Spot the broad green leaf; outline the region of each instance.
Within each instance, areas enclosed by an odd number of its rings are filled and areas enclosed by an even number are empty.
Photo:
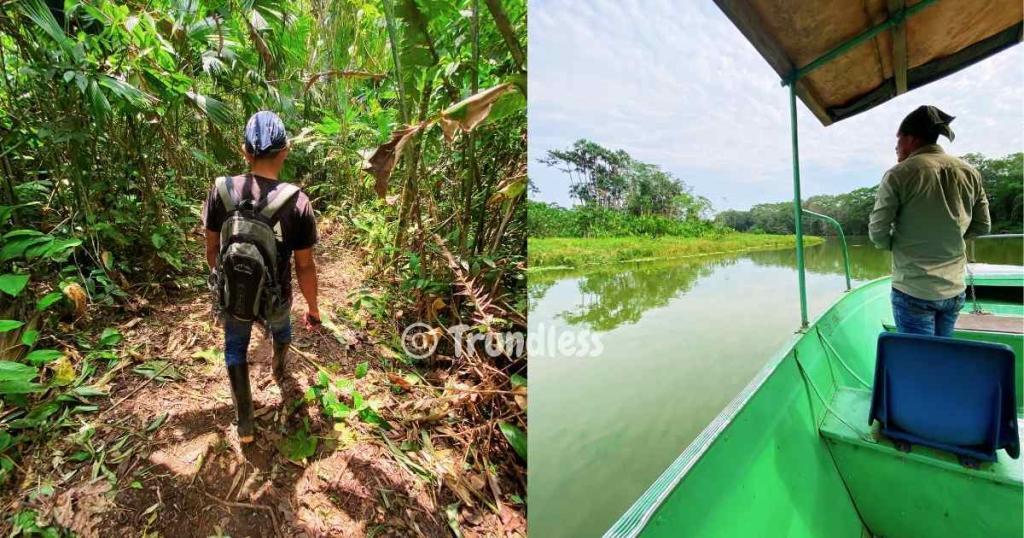
[[[144,107],[152,102],[154,98],[128,83],[105,75],[100,75],[98,79],[99,84],[109,90],[114,94],[121,98],[133,107]]]
[[[145,377],[150,378],[156,377],[160,380],[166,381],[167,380],[179,378],[180,375],[174,366],[168,366],[168,361],[158,360],[151,360],[133,368],[133,372],[137,373]]]
[[[224,360],[223,351],[219,350],[216,348],[210,348],[193,353],[192,358],[204,360],[211,364],[220,364]]]
[[[0,452],[2,452],[8,448],[13,444],[12,437],[8,432],[0,430]]]
[[[362,395],[357,391],[353,390],[352,393],[353,402],[353,406],[356,410],[361,411],[368,407],[368,403],[364,401]]]
[[[67,258],[74,249],[82,244],[82,240],[73,238],[69,239],[58,240],[49,245],[41,255],[56,261],[61,261]]]
[[[0,381],[0,395],[7,394],[27,394],[46,390],[46,387],[35,383],[19,380],[11,380],[9,381]]]
[[[0,361],[0,381],[29,381],[36,377],[38,373],[37,369],[27,364],[9,361]]]
[[[25,358],[27,362],[38,365],[48,363],[64,355],[63,353],[57,350],[49,349],[41,349],[39,350],[35,350],[28,354]]]
[[[77,451],[67,458],[69,461],[78,462],[82,462],[91,459],[92,455],[87,451]]]
[[[20,328],[24,325],[24,321],[14,320],[0,320],[0,333],[8,332],[9,331]]]
[[[525,96],[519,92],[510,92],[503,95],[494,103],[485,123],[489,124],[502,119],[510,115],[526,110],[527,100]]]
[[[63,297],[63,293],[59,291],[55,291],[47,294],[38,300],[36,304],[36,309],[39,311],[44,311],[52,305],[57,302]]]
[[[151,236],[151,242],[154,247],[158,249],[162,248],[166,242],[162,235],[154,232]]]
[[[34,250],[38,246],[45,246],[54,240],[51,236],[41,236],[39,237],[31,237],[18,239],[5,244],[0,250],[0,261],[8,261],[23,256],[28,257],[30,250]]]
[[[54,238],[51,236],[45,236],[34,239],[38,239],[22,253],[26,260],[32,260],[41,256],[49,249],[54,242]]]
[[[90,385],[86,385],[77,387],[70,392],[73,394],[85,398],[89,397],[102,396],[106,395],[107,392],[94,386]]]
[[[235,116],[232,110],[224,103],[214,98],[188,90],[186,94],[190,101],[211,120],[215,123],[224,126],[229,126],[235,122]]]
[[[165,412],[154,419],[146,428],[146,432],[152,432],[160,428],[166,420],[168,418],[169,414]]]
[[[527,386],[527,378],[518,374],[512,374],[510,381],[513,388],[520,386]]]
[[[359,416],[362,421],[370,424],[374,424],[384,429],[390,429],[390,425],[373,409],[369,407],[366,407],[359,412]]]
[[[304,428],[298,430],[288,437],[279,442],[278,447],[281,452],[292,461],[299,462],[306,458],[310,457],[315,453],[318,441],[316,437],[310,436],[309,432]]]
[[[22,344],[28,347],[33,346],[37,342],[40,335],[40,331],[33,329],[23,332],[21,339]]]
[[[121,342],[123,338],[120,332],[115,328],[107,328],[100,334],[100,345],[108,347],[113,346]]]
[[[524,462],[527,461],[527,440],[526,433],[516,426],[505,422],[499,422],[499,428],[515,451]]]
[[[5,233],[2,238],[5,240],[7,240],[18,237],[37,237],[45,235],[44,233],[34,229],[18,229]],[[9,205],[4,207],[10,207]]]
[[[21,274],[9,274],[0,275],[0,290],[13,297],[17,297],[23,291],[29,280],[29,275]]]
[[[368,361],[365,361],[358,363],[355,369],[355,377],[358,379],[362,379],[367,375],[369,366]]]
[[[111,109],[109,102],[97,83],[96,80],[90,80],[86,91],[90,106],[93,115],[99,122],[103,122]]]

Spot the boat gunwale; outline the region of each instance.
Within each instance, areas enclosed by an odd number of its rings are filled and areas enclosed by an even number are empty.
[[[749,401],[795,350],[800,341],[811,333],[818,324],[833,312],[840,303],[855,295],[891,280],[892,275],[886,275],[868,281],[850,290],[845,291],[809,323],[807,327],[796,331],[758,372],[754,377],[729,403],[665,469],[612,525],[604,534],[602,538],[633,538],[643,530],[660,507],[681,481],[702,458],[744,408]],[[987,275],[983,273],[975,273],[972,280],[976,283],[987,276],[998,278],[1005,275]]]

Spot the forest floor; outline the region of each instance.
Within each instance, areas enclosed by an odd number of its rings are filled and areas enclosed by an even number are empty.
[[[732,233],[720,237],[706,238],[671,236],[655,237],[567,238],[556,237],[544,238],[529,238],[528,243],[528,265],[531,270],[581,267],[587,265],[601,265],[620,262],[657,260],[756,250],[791,248],[795,245],[795,235]],[[804,236],[804,244],[808,246],[823,243],[825,239],[814,236]]]
[[[234,408],[222,356],[222,331],[214,322],[206,290],[193,290],[142,305],[135,311],[104,320],[124,334],[121,350],[131,350],[106,377],[108,394],[95,413],[75,415],[83,425],[78,434],[56,439],[20,460],[20,485],[0,494],[0,512],[6,516],[28,508],[37,511],[39,527],[49,524],[70,529],[80,536],[246,537],[265,536],[526,536],[523,472],[495,469],[487,473],[464,464],[470,448],[456,442],[462,433],[440,421],[394,420],[410,409],[429,408],[441,395],[451,400],[450,392],[428,390],[451,386],[446,369],[419,369],[420,388],[396,379],[394,353],[375,340],[375,332],[331,315],[350,306],[350,292],[365,285],[367,269],[358,254],[332,240],[329,229],[317,247],[321,313],[336,321],[334,329],[311,332],[295,322],[284,393],[271,377],[271,344],[260,329],[254,329],[249,353],[250,375],[257,426],[256,441],[241,446],[233,426]],[[392,424],[390,431],[357,421],[332,421],[317,403],[302,398],[322,372],[353,379],[355,388]],[[90,460],[76,464],[67,457],[81,445],[83,435],[88,446],[100,447]],[[306,307],[296,287],[293,319],[300,319]],[[148,363],[163,370],[138,376],[139,367]],[[369,372],[360,378],[356,366],[368,360]],[[304,450],[313,453],[303,459],[293,455]]]

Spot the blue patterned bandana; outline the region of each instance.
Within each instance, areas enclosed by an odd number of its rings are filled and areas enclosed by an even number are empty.
[[[253,115],[248,121],[245,128],[244,142],[246,151],[253,156],[259,158],[274,154],[283,149],[287,146],[287,134],[282,120],[274,113],[270,111],[260,111]]]

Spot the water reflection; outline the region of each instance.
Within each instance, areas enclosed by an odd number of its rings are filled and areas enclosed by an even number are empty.
[[[558,313],[556,317],[571,325],[580,325],[594,331],[610,331],[624,324],[637,323],[647,310],[665,306],[674,298],[689,291],[697,280],[712,273],[716,268],[736,263],[736,256],[715,256],[655,262],[639,262],[607,266],[597,270],[549,273],[530,277],[529,295],[532,304],[537,304],[556,281],[577,275],[578,301],[568,309]]]
[[[574,279],[579,294],[573,304],[555,315],[569,325],[583,326],[594,331],[610,331],[623,325],[639,322],[646,311],[668,305],[671,300],[690,291],[698,280],[712,274],[717,268],[732,265],[741,260],[749,260],[759,266],[796,269],[795,249],[783,249],[662,261],[613,264],[604,267],[553,271],[530,274],[528,294],[531,307],[541,302],[549,290],[559,281]],[[864,281],[891,274],[891,254],[874,248],[867,238],[857,236],[848,238],[851,276],[854,281]],[[808,273],[841,276],[845,274],[841,245],[834,237],[824,243],[805,249],[805,266]],[[978,261],[1003,264],[1022,264],[1024,245],[1020,240],[989,240],[978,242],[975,254]]]
[[[878,250],[864,237],[852,237],[848,239],[851,276],[853,280],[869,280],[891,273],[891,254],[887,251]],[[841,276],[845,274],[841,245],[837,239],[829,239],[825,243],[805,249],[805,267],[807,272],[818,274],[833,274]],[[796,254],[794,249],[752,252],[744,256],[759,265],[777,267],[796,268]]]

